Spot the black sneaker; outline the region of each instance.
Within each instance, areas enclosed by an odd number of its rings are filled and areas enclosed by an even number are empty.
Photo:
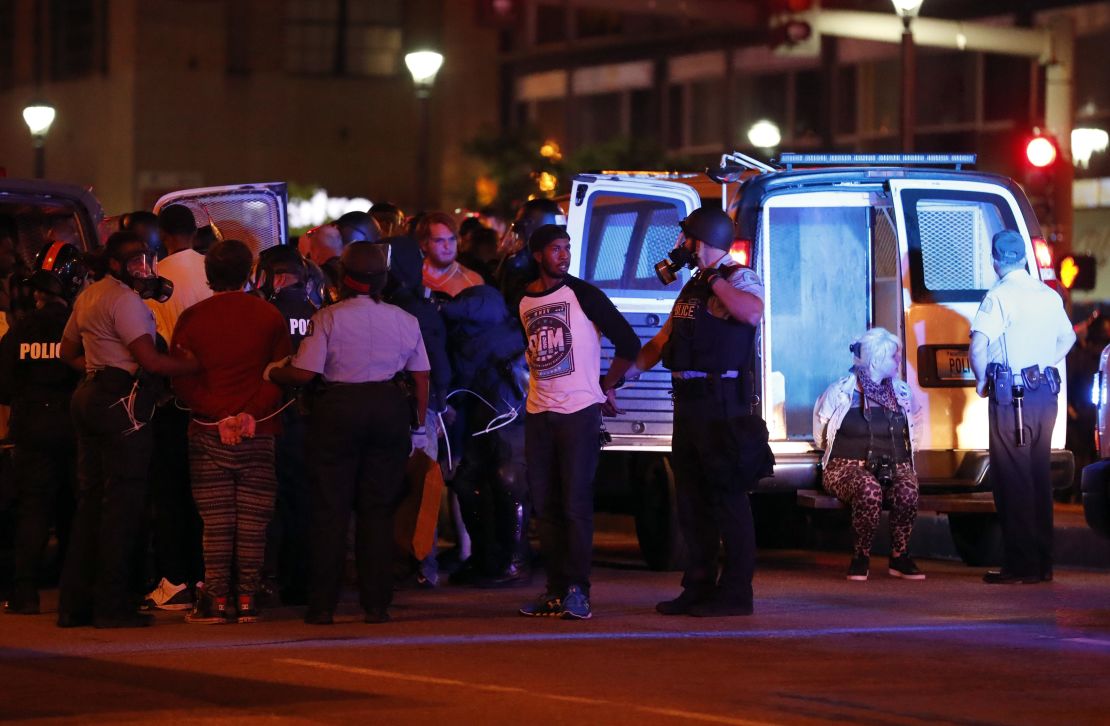
[[[531,602],[520,608],[518,612],[523,616],[536,617],[557,617],[563,615],[563,606],[561,597],[550,593],[544,593]]]
[[[592,612],[589,597],[579,586],[570,586],[562,602],[562,618],[572,620],[583,620],[592,618]]]
[[[848,570],[847,579],[853,581],[867,581],[869,574],[869,557],[860,555],[853,557]]]
[[[391,617],[386,607],[378,607],[376,608],[370,608],[365,611],[363,622],[369,624],[378,624],[390,622]]]
[[[893,577],[911,580],[922,580],[926,578],[925,574],[919,569],[911,558],[907,555],[889,558],[888,574]]]
[[[237,604],[237,622],[242,624],[258,622],[261,618],[260,612],[257,606],[255,596],[239,596]]]
[[[192,611],[185,618],[185,623],[196,624],[224,624],[230,622],[227,606],[227,597],[217,597],[213,596],[205,590],[200,589]]]

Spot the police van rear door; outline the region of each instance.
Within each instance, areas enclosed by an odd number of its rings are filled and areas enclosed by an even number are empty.
[[[656,178],[582,174],[574,178],[568,206],[568,231],[571,237],[572,257],[570,273],[602,289],[633,326],[643,343],[658,334],[683,283],[689,278],[689,270],[681,270],[679,280],[665,287],[655,275],[654,266],[673,248],[680,232],[679,221],[703,204],[700,195],[689,185]],[[619,403],[626,414],[605,423],[613,439],[610,449],[669,451],[672,422],[669,373],[659,367],[618,391]],[[614,348],[604,340],[603,369],[608,367]]]
[[[968,173],[968,179],[892,179],[889,183],[895,203],[898,238],[903,254],[903,298],[905,310],[905,360],[907,379],[919,406],[918,449],[927,455],[918,459],[920,475],[944,475],[944,471],[930,472],[929,452],[988,448],[987,402],[976,394],[968,357],[970,324],[986,292],[997,281],[990,255],[992,235],[1006,228],[1020,232],[1026,241],[1026,255],[1032,275],[1045,278],[1037,265],[1029,227],[1015,195],[1001,184]],[[1064,447],[1066,407],[1060,407],[1051,445],[1057,449]]]
[[[285,183],[258,183],[189,189],[170,193],[160,198],[154,208],[155,213],[165,206],[172,204],[182,204],[192,211],[198,227],[213,225],[219,239],[235,239],[245,242],[255,255],[267,248],[287,243],[287,188]]]

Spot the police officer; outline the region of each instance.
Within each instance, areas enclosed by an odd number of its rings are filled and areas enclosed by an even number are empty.
[[[689,552],[680,596],[656,605],[663,615],[726,616],[751,614],[755,551],[754,527],[748,493],[762,477],[770,474],[773,463],[765,422],[754,412],[750,376],[756,333],[763,311],[763,286],[754,270],[732,264],[728,254],[734,235],[733,221],[720,209],[700,208],[681,223],[682,234],[668,262],[659,264],[671,272],[668,280],[684,265],[699,271],[684,285],[661,332],[643,348],[636,367],[644,371],[660,361],[672,372],[674,411],[672,450],[679,524]],[[718,551],[723,541],[724,563],[718,575]]]
[[[93,624],[99,627],[139,627],[151,624],[151,619],[136,612],[137,599],[132,595],[132,560],[142,516],[152,443],[150,427],[146,425],[154,407],[154,398],[138,383],[139,369],[153,376],[184,376],[197,370],[197,360],[184,351],[176,358],[156,351],[154,316],[142,298],[166,300],[172,291],[172,284],[155,274],[153,253],[136,233],[121,231],[109,236],[105,248],[109,274],[86,289],[76,300],[61,340],[61,357],[86,375],[72,397],[71,409],[78,437],[78,503],[60,589],[58,626],[71,627]]]
[[[498,253],[501,257],[494,273],[495,283],[505,298],[508,309],[515,310],[524,294],[525,287],[539,276],[539,269],[528,244],[533,233],[544,225],[566,225],[566,215],[554,200],[540,198],[527,201],[519,209],[516,217],[500,241]]]
[[[282,412],[282,430],[275,440],[276,470],[278,486],[274,515],[267,532],[267,542],[263,572],[262,592],[272,603],[303,604],[307,596],[308,560],[308,474],[305,450],[307,419],[302,406],[294,404]],[[294,354],[308,332],[317,307],[311,300],[307,287],[308,275],[307,263],[294,246],[278,245],[260,252],[252,287],[265,299],[275,306],[285,319]]]
[[[289,365],[267,369],[269,379],[284,385],[304,385],[321,375],[324,383],[312,406],[309,427],[309,458],[311,473],[311,568],[307,624],[331,624],[339,597],[345,559],[347,526],[352,508],[356,511],[356,561],[365,623],[389,621],[388,607],[392,598],[392,559],[395,510],[406,494],[405,467],[410,452],[426,444],[425,418],[428,396],[429,364],[416,318],[381,299],[388,275],[388,245],[359,241],[345,247],[339,269],[340,301],[315,313],[311,334],[304,339]],[[414,381],[415,407],[411,407],[404,389],[393,379],[406,370]]]
[[[992,264],[999,279],[986,294],[971,325],[970,359],[979,395],[988,397],[990,474],[1003,537],[1003,564],[1001,570],[987,572],[982,579],[989,584],[1029,584],[1052,580],[1053,501],[1050,474],[1051,436],[1056,417],[1060,377],[1056,368],[1077,339],[1059,295],[1027,272],[1025,240],[1019,232],[1004,229],[992,238]]]
[[[38,614],[39,608],[38,582],[43,551],[47,542],[51,521],[55,522],[61,552],[65,551],[74,494],[76,445],[68,404],[80,376],[60,358],[60,343],[73,300],[85,283],[87,272],[79,251],[69,243],[53,242],[43,247],[36,259],[35,271],[25,282],[33,291],[34,309],[18,320],[0,343],[0,405],[11,406],[10,437],[14,444],[14,473],[18,489],[18,515],[15,538],[15,572],[14,591],[4,610],[14,614]]]

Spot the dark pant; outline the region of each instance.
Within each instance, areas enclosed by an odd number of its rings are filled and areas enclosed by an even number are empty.
[[[1011,405],[999,406],[992,398],[988,404],[990,436],[989,443],[990,474],[1003,537],[1004,571],[1017,576],[1039,576],[1050,571],[1052,566],[1053,502],[1050,472],[1051,436],[1057,413],[1057,399],[1043,383],[1036,391],[1026,389],[1023,404],[1023,416],[1027,445],[1019,448],[1016,444],[1014,409]]]
[[[570,414],[547,412],[527,414],[525,424],[525,449],[528,483],[546,568],[548,593],[563,595],[572,584],[589,593],[593,539],[593,484],[599,456],[601,415],[599,405],[595,404]]]
[[[755,558],[754,522],[747,487],[740,484],[737,470],[741,447],[766,444],[738,440],[732,422],[750,412],[741,402],[739,386],[734,382],[695,379],[695,383],[676,383],[674,425],[672,440],[672,461],[675,477],[678,521],[687,549],[687,561],[682,582],[684,588],[706,592],[716,587],[720,597],[731,602],[751,603]],[[718,576],[718,556],[723,543],[724,561]]]
[[[188,436],[189,414],[171,403],[159,408],[151,423],[154,449],[150,473],[151,538],[154,554],[156,577],[164,577],[174,584],[193,584],[205,577],[202,550],[202,525],[191,491],[188,452]]]
[[[145,504],[147,476],[152,446],[151,429],[146,425],[135,431],[121,401],[131,393],[131,377],[117,369],[107,369],[82,382],[72,397],[71,410],[78,437],[78,466],[79,488],[78,503],[60,589],[59,612],[63,615],[117,617],[134,611],[137,602],[133,579],[132,565]]]
[[[20,416],[36,418],[36,425],[32,427],[39,434],[16,439],[12,471],[16,481],[18,501],[14,549],[15,568],[14,579],[16,597],[33,597],[42,574],[42,557],[49,537],[50,525],[54,523],[60,552],[64,555],[68,541],[76,491],[75,480],[76,443],[73,434],[73,426],[68,411],[58,403],[45,404],[20,406]]]
[[[274,514],[268,527],[264,571],[265,577],[275,579],[283,590],[282,597],[294,601],[302,601],[307,591],[309,527],[309,477],[305,451],[307,419],[295,405],[283,412],[282,431],[275,439],[275,467],[278,485]]]
[[[387,607],[392,600],[392,578],[394,515],[407,490],[404,472],[411,446],[409,433],[410,409],[404,392],[392,383],[365,383],[361,384],[329,384],[314,403],[309,426],[309,459],[311,474],[311,563],[309,607],[317,611],[333,611],[339,599],[346,554],[347,534],[352,508],[356,515],[355,549],[361,604],[365,609]]]

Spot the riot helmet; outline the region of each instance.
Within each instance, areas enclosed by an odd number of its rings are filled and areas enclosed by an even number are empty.
[[[307,267],[306,262],[298,250],[294,247],[287,245],[277,245],[263,250],[258,257],[250,283],[251,288],[258,291],[266,300],[272,300],[278,290],[274,285],[278,275],[289,274],[296,277],[296,284],[304,285],[307,280]]]
[[[724,211],[714,208],[701,207],[695,210],[687,217],[679,223],[683,233],[687,238],[699,240],[707,245],[726,252],[731,248],[734,238],[735,227],[733,221]]]
[[[82,254],[74,245],[63,242],[47,242],[36,256],[33,273],[26,279],[26,283],[30,288],[59,297],[71,304],[85,284],[89,271]]]
[[[388,277],[390,257],[390,245],[376,242],[359,241],[350,243],[344,248],[340,261],[341,273],[339,283],[342,297],[350,297],[358,295],[368,295],[375,299],[379,299],[385,287]]]
[[[510,224],[502,243],[503,251],[510,254],[527,247],[529,239],[536,230],[545,225],[565,225],[567,221],[565,213],[554,200],[542,198],[527,201],[519,209],[515,220]]]

